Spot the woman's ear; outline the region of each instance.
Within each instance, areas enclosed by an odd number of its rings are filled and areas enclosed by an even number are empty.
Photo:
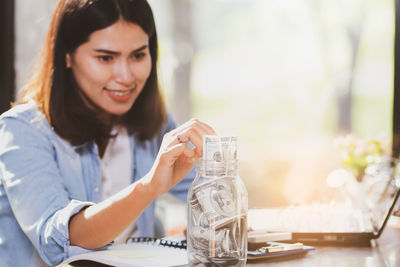
[[[70,53],[67,53],[66,56],[65,61],[66,59],[66,68],[71,68],[71,58]]]

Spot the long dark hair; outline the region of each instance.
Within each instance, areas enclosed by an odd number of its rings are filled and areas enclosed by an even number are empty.
[[[121,19],[128,22],[138,24],[149,37],[149,48],[152,61],[151,72],[143,89],[130,110],[119,118],[119,122],[126,126],[131,134],[136,134],[140,140],[151,140],[160,129],[166,118],[165,106],[158,86],[157,63],[157,37],[154,19],[151,9],[146,0],[60,0],[55,9],[47,36],[41,54],[41,60],[28,85],[24,95],[23,103],[32,98],[36,100],[39,108],[44,113],[57,134],[74,144],[81,144],[88,141],[99,141],[109,137],[111,125],[103,120],[101,114],[105,114],[99,107],[89,108],[84,101],[70,69],[66,67],[66,54],[71,53],[80,45],[88,41],[89,35],[95,31],[106,28]]]

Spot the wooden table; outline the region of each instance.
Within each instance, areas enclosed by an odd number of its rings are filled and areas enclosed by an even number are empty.
[[[282,267],[286,266],[329,267],[347,267],[345,266],[354,267],[391,267],[400,266],[400,223],[396,226],[387,226],[382,235],[371,247],[344,247],[322,246],[317,246],[315,250],[310,252],[303,257],[298,258],[276,259],[270,259],[259,262],[248,262],[245,266],[277,266]],[[82,263],[71,265],[65,265],[62,267],[69,267],[73,266],[78,267],[90,267],[107,266],[100,264],[95,264],[88,262],[80,262]]]
[[[270,260],[257,263],[249,263],[245,266],[277,266],[281,267],[288,266],[298,266],[317,267],[321,266],[344,267],[381,267],[379,266],[391,267],[400,266],[400,226],[387,226],[382,235],[371,247],[343,247],[321,246],[317,246],[316,250],[309,252],[305,257],[281,260]]]

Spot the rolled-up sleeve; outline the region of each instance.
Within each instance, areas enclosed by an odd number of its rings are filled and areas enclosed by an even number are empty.
[[[17,221],[22,230],[29,239],[45,262],[50,265],[56,265],[72,255],[84,252],[86,250],[70,246],[68,226],[70,218],[85,207],[94,203],[83,201],[71,200],[58,169],[55,152],[49,137],[33,124],[26,121],[11,117],[0,119],[0,175],[10,206]]]

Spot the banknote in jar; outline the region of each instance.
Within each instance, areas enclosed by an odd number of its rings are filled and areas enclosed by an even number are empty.
[[[210,228],[200,227],[202,226],[195,227],[189,236],[192,246],[197,250],[197,254],[199,254],[204,257],[214,257],[237,256],[238,252],[237,247],[235,243],[235,239],[233,235],[236,230],[236,222],[226,227],[217,230],[213,230]]]
[[[220,175],[227,172],[230,163],[237,159],[237,137],[233,136],[225,136],[207,135],[203,137],[203,157],[206,175],[212,176],[216,174]]]
[[[224,177],[222,178],[214,179],[193,188],[194,196],[190,203],[195,217],[199,216],[202,212],[207,219],[207,220],[211,228],[220,228],[236,218],[235,213],[236,208],[235,205],[236,193],[235,195],[234,181],[234,177]]]

